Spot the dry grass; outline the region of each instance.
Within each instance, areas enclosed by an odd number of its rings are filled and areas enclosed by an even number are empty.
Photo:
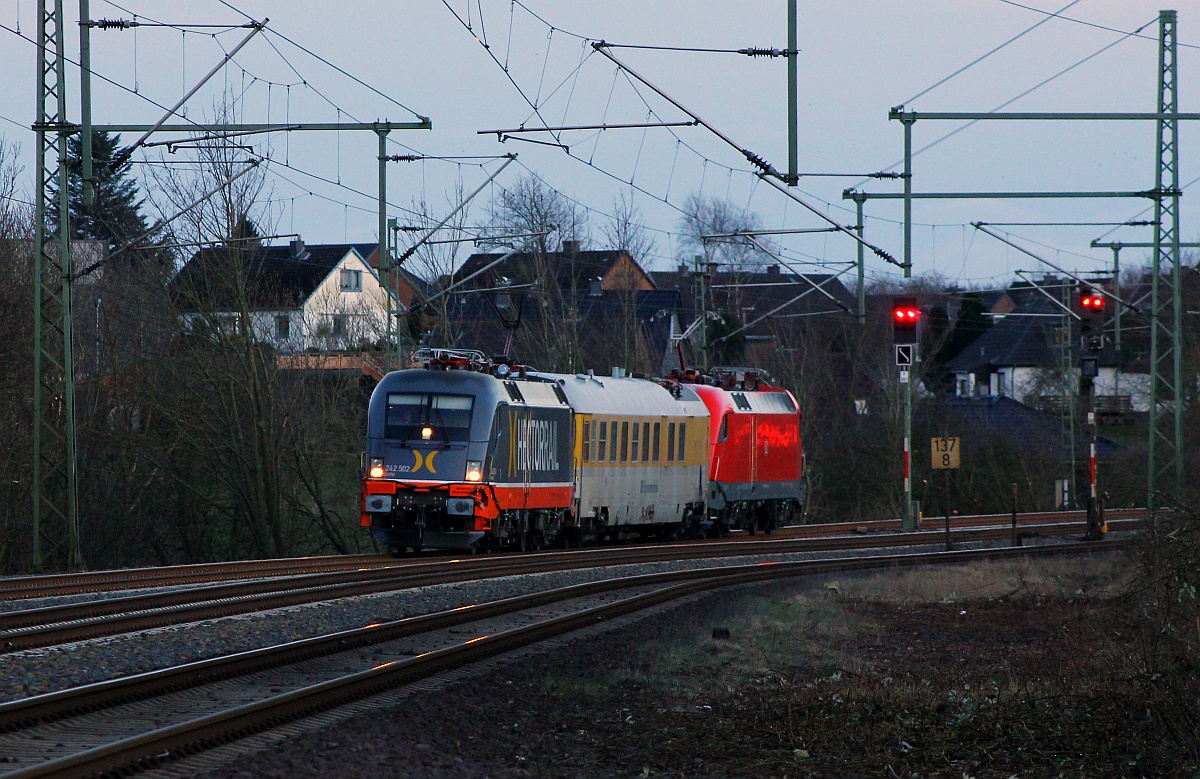
[[[581,675],[548,677],[544,689],[560,700],[620,712],[628,721],[614,732],[654,776],[749,776],[1044,777],[1196,777],[1198,766],[1185,729],[1172,732],[1149,704],[1164,700],[1160,685],[1145,673],[1136,650],[1136,617],[1122,598],[1135,568],[1128,559],[1110,558],[981,564],[948,569],[905,570],[824,582],[783,584],[766,591],[720,597],[682,613],[651,638],[635,639],[611,665]],[[729,639],[713,639],[713,627],[728,628]],[[679,768],[701,760],[705,770]]]

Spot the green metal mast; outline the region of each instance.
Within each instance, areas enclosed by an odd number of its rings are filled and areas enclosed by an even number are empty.
[[[1169,490],[1176,501],[1181,496],[1183,483],[1182,368],[1180,337],[1182,333],[1178,143],[1176,29],[1176,11],[1162,11],[1159,18],[1160,31],[1158,101],[1155,221],[1156,226],[1151,273],[1151,352],[1148,433],[1148,484],[1147,505],[1152,511],[1160,504],[1159,491]]]
[[[37,137],[35,222],[33,254],[34,296],[33,479],[33,565],[37,568],[79,568],[82,561],[79,547],[74,384],[72,380],[73,360],[71,294],[71,265],[67,170],[67,139],[78,128],[67,122],[63,0],[38,0],[37,108],[34,129]],[[50,218],[57,211],[58,233],[51,231]]]

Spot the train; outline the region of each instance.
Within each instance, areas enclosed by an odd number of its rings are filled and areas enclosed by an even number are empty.
[[[423,349],[414,354],[414,367],[386,374],[373,390],[368,407],[366,449],[363,456],[361,523],[380,544],[397,554],[431,548],[478,552],[576,546],[587,541],[637,537],[669,540],[684,536],[723,536],[735,529],[768,532],[796,517],[804,502],[804,455],[800,432],[801,412],[791,392],[770,385],[757,370],[737,368],[677,371],[656,380],[630,376],[616,368],[611,375],[547,373],[471,350]]]

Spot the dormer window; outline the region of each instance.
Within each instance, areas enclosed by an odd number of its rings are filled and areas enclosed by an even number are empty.
[[[362,273],[360,270],[342,269],[340,279],[340,289],[344,292],[360,292],[362,289]]]

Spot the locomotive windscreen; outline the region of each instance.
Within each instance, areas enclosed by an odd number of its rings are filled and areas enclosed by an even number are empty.
[[[474,398],[472,396],[429,393],[388,393],[385,423],[385,438],[396,440],[418,440],[423,438],[422,431],[425,427],[431,428],[431,440],[453,442],[467,442],[470,437],[470,429]]]

